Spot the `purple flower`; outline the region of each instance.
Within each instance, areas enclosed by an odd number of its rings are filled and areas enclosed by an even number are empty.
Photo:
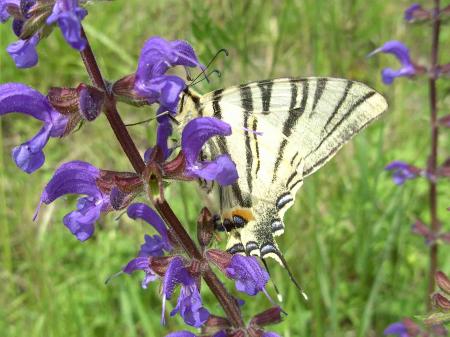
[[[157,145],[162,152],[163,157],[162,160],[165,161],[170,155],[173,151],[168,146],[168,138],[172,135],[173,129],[170,119],[167,115],[157,116],[158,123],[157,134],[157,139],[156,141]],[[144,159],[146,163],[150,162],[151,158],[154,148],[148,148],[144,154]]]
[[[96,185],[96,181],[100,174],[100,170],[86,162],[78,161],[72,161],[61,165],[55,172],[53,176],[44,189],[35,216],[36,217],[42,203],[49,204],[61,196],[69,194],[78,194],[87,195],[87,197],[79,198],[77,206],[77,210],[71,212],[64,217],[63,221],[65,225],[80,241],[84,241],[90,238],[94,231],[94,224],[102,212],[106,212],[111,208],[109,200],[109,196],[103,194]]]
[[[17,68],[29,68],[35,66],[38,62],[38,55],[36,49],[36,47],[40,40],[39,36],[37,34],[26,40],[19,40],[10,44],[6,49],[9,54],[14,61]]]
[[[163,221],[155,211],[145,204],[141,203],[136,203],[128,206],[127,212],[128,216],[133,219],[142,219],[157,230],[160,236],[156,235],[153,236],[145,235],[145,243],[141,247],[139,254],[139,256],[164,256],[164,250],[168,252],[172,250],[172,247],[169,242],[167,230],[165,225]]]
[[[122,270],[124,272],[128,274],[130,274],[137,270],[142,270],[145,272],[145,276],[141,284],[142,288],[146,289],[149,283],[157,279],[158,277],[156,273],[151,269],[149,261],[149,257],[147,257],[141,256],[134,259],[129,262]]]
[[[33,117],[43,122],[43,126],[37,134],[31,139],[12,150],[12,156],[17,166],[27,173],[32,173],[43,165],[45,158],[44,154],[42,150],[50,137],[62,137],[67,123],[67,118],[52,108],[46,97],[37,91],[25,85],[18,83],[7,83],[0,85],[0,116],[14,112],[22,113]]]
[[[381,47],[375,50],[368,55],[371,56],[377,53],[381,52],[385,53],[392,54],[400,61],[401,65],[401,69],[395,70],[390,68],[386,68],[382,70],[382,79],[385,84],[392,84],[393,80],[397,77],[410,77],[416,74],[415,68],[410,58],[409,53],[409,49],[405,45],[398,41],[388,41]]]
[[[190,284],[186,285],[183,284],[178,299],[177,305],[170,315],[173,316],[178,312],[182,316],[186,324],[196,327],[200,327],[203,323],[207,321],[209,314],[208,310],[203,307],[200,295],[196,284],[193,280]]]
[[[266,332],[261,336],[264,337],[280,337],[279,335],[273,332]]]
[[[415,3],[413,4],[405,10],[404,15],[404,19],[407,21],[413,21],[414,19],[414,12],[422,9],[422,6],[419,4]]]
[[[171,313],[172,316],[179,312],[186,324],[196,327],[200,327],[209,318],[209,313],[202,305],[201,299],[195,280],[184,266],[182,259],[179,257],[174,257],[170,263],[164,277],[163,288],[163,314],[162,321],[164,322],[165,303],[166,299],[170,299],[177,284],[181,284],[181,289],[176,308]]]
[[[249,295],[254,296],[260,291],[264,290],[264,288],[269,279],[268,273],[263,269],[261,267],[257,259],[253,256],[244,256],[236,254],[232,258],[230,263],[226,269],[226,276],[236,281],[236,289]]]
[[[399,337],[410,337],[408,333],[407,328],[402,322],[396,322],[391,324],[383,331],[384,335],[396,335]]]
[[[226,136],[231,134],[231,127],[226,123],[218,119],[210,117],[202,117],[191,120],[184,128],[182,134],[181,146],[186,158],[186,175],[201,178],[208,180],[215,180],[221,185],[228,185],[233,183],[238,179],[238,175],[235,164],[227,154],[223,154],[217,157],[212,161],[198,161],[199,155],[203,146],[211,137],[219,135]]]
[[[177,112],[177,107],[180,93],[185,89],[186,85],[182,79],[176,76],[170,75],[161,75],[144,81],[136,82],[135,88],[138,94],[147,98],[148,103],[152,104],[159,101],[160,107],[159,111],[168,111],[174,114]]]
[[[81,36],[81,20],[87,15],[87,11],[83,8],[79,6],[79,0],[56,0],[52,13],[47,19],[47,24],[50,25],[57,22],[65,39],[70,45],[73,48],[82,51],[86,46],[87,40]]]
[[[38,61],[38,56],[36,51],[36,47],[40,40],[39,32],[26,39],[20,39],[17,41],[10,44],[6,49],[14,61],[18,68],[29,68],[35,66]],[[0,22],[6,22],[11,15],[10,11],[16,12],[12,25],[14,33],[19,37],[21,36],[23,26],[30,15],[27,13],[36,2],[35,0],[24,0],[20,1],[10,0],[0,0]]]
[[[187,67],[203,67],[199,62],[192,47],[185,41],[180,40],[168,41],[160,37],[155,36],[147,40],[142,49],[138,64],[136,75],[136,82],[145,81],[145,79],[153,78],[165,74],[169,68],[179,65]]]
[[[175,114],[177,107],[181,91],[185,89],[186,85],[182,79],[176,76],[169,75],[165,75],[166,71],[171,67],[179,65],[187,67],[203,67],[199,62],[192,47],[187,42],[178,40],[174,41],[168,41],[158,37],[152,37],[145,43],[140,56],[136,73],[135,85],[135,89],[138,94],[146,98],[150,105],[158,101],[161,106],[158,112],[168,111]]]
[[[8,10],[8,8],[15,8],[13,7],[19,8],[21,0],[0,0],[0,22],[3,23],[7,21],[11,15],[10,14]]]
[[[384,168],[387,170],[393,170],[394,172],[392,177],[394,182],[396,185],[400,185],[404,184],[406,180],[415,178],[419,175],[420,171],[419,169],[404,162],[400,161],[393,161]]]

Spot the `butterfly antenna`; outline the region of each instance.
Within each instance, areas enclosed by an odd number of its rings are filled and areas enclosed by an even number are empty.
[[[193,79],[191,84],[187,85],[190,86],[197,84],[196,82],[201,76],[205,76],[205,79],[209,82],[208,76],[212,74],[213,73],[207,74],[206,75],[206,71],[209,67],[216,59],[221,53],[224,53],[227,57],[229,54],[229,53],[227,49],[226,49],[223,48],[216,52],[216,53],[209,62],[202,70],[197,76],[197,77]]]
[[[308,300],[308,296],[307,295],[303,289],[294,277],[288,266],[288,265],[284,257],[281,253],[277,254],[277,255],[279,258],[281,262],[281,263],[287,272],[290,279],[301,293],[305,300]]]
[[[267,263],[265,259],[263,258],[261,258],[261,259],[266,270],[269,275],[275,291],[277,295],[277,298],[279,302],[283,302],[283,297],[281,293],[280,293],[276,284],[273,280],[271,276],[271,272],[270,271]]]
[[[204,77],[199,79],[194,82],[192,82],[188,85],[190,86],[194,86],[200,83],[205,80],[207,80],[208,83],[209,81],[209,76],[210,78],[213,74],[217,74],[217,75],[220,79],[221,75],[221,72],[217,69],[215,69],[213,70],[207,74],[204,75]]]

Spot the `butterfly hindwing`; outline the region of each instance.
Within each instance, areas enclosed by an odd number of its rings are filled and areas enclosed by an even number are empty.
[[[303,78],[295,79],[284,78],[273,80],[261,81],[215,91],[200,97],[187,93],[191,97],[195,97],[195,104],[185,104],[179,114],[182,126],[189,119],[200,115],[216,117],[230,124],[233,129],[232,135],[225,137],[217,137],[209,141],[205,151],[206,157],[214,158],[217,154],[228,153],[236,164],[239,176],[238,181],[231,186],[219,187],[214,191],[218,194],[223,221],[227,228],[233,228],[227,248],[234,253],[239,252],[255,255],[276,257],[279,252],[274,237],[283,233],[284,229],[283,217],[285,212],[294,202],[296,192],[303,182],[303,178],[311,174],[323,165],[351,138],[385,110],[387,106],[385,99],[375,91],[362,83],[343,79],[327,78]]]

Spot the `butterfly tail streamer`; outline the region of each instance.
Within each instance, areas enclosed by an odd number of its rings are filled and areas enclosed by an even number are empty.
[[[270,277],[270,279],[273,285],[275,292],[276,292],[278,301],[281,303],[283,302],[283,297],[278,288],[275,282],[273,281],[271,273],[269,269],[269,267],[265,259],[263,258],[261,258],[261,262],[262,261],[265,268]]]
[[[295,278],[292,273],[284,257],[281,253],[282,252],[278,252],[277,256],[278,256],[283,266],[288,274],[288,275],[290,279],[301,293],[305,300],[308,300],[308,297],[306,293]]]

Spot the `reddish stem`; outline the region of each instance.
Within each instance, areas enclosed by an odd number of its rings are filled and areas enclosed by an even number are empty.
[[[124,152],[127,156],[136,172],[140,175],[142,175],[146,166],[124,124],[117,110],[115,98],[108,89],[102,76],[94,55],[86,35],[82,27],[82,36],[87,40],[87,47],[80,53],[88,73],[94,85],[101,89],[106,93],[105,106],[104,110],[108,120]],[[243,328],[245,325],[242,319],[238,305],[206,262],[205,264],[205,270],[202,275],[206,283],[217,299],[223,308],[231,324],[236,328]],[[165,221],[172,230],[181,246],[189,256],[203,262],[204,259],[194,242],[190,237],[166,201],[157,199],[154,203],[155,207]]]
[[[431,69],[432,73],[429,82],[430,121],[431,133],[431,153],[428,162],[427,172],[433,176],[436,176],[438,144],[437,105],[437,96],[436,85],[438,65],[439,42],[440,24],[440,0],[434,0],[434,7],[432,21],[432,35],[431,58]],[[429,179],[429,201],[431,225],[431,229],[433,233],[439,233],[441,229],[437,214],[437,187],[435,179]],[[431,295],[434,291],[435,285],[435,274],[437,270],[438,260],[438,244],[433,244],[430,249],[430,264],[429,275],[428,298],[428,308],[431,309]]]

